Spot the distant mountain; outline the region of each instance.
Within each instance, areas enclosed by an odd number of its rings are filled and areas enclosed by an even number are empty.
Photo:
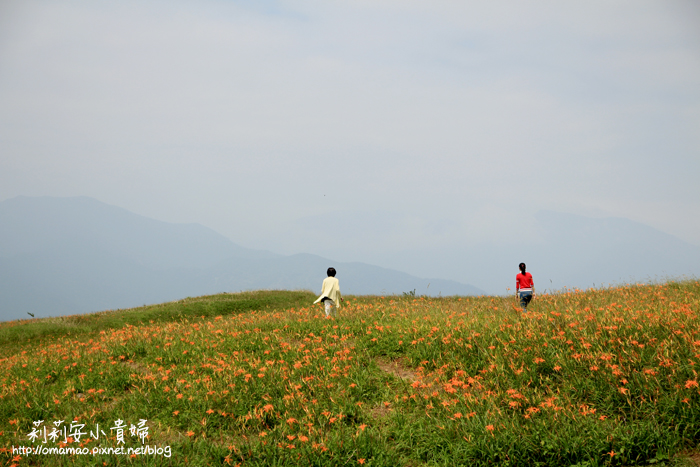
[[[174,224],[150,219],[87,197],[60,198],[46,197],[20,197],[0,202],[0,257],[9,257],[26,253],[51,252],[77,248],[86,244],[109,252],[124,260],[129,260],[153,269],[163,269],[182,267],[209,267],[228,257],[264,258],[277,256],[272,253],[242,248],[214,231],[199,224]]]
[[[651,227],[623,218],[592,218],[548,211],[541,211],[535,215],[541,230],[541,239],[533,244],[530,256],[534,264],[538,264],[549,284],[549,278],[560,287],[566,286],[584,288],[603,284],[654,280],[697,275],[700,271],[700,248]]]
[[[384,263],[409,272],[416,271],[406,259],[428,271],[438,271],[460,282],[474,284],[490,294],[505,294],[508,288],[513,292],[518,263],[525,262],[532,273],[538,290],[559,290],[563,288],[585,288],[606,286],[614,284],[655,281],[687,277],[700,277],[700,248],[654,228],[623,218],[592,218],[571,214],[548,211],[541,211],[534,215],[534,228],[522,233],[514,225],[511,243],[482,242],[478,244],[444,245],[393,253],[392,257],[382,258]]]
[[[415,289],[418,294],[468,295],[484,293],[480,289],[453,281],[420,278],[396,271],[362,263],[342,263],[308,254],[285,256],[241,247],[210,229],[197,224],[174,224],[153,220],[89,198],[17,197],[0,203],[0,320],[27,318],[27,311],[39,316],[54,316],[136,306],[213,293],[257,289],[319,289],[328,266],[336,267],[344,294],[397,294]]]
[[[308,254],[298,254],[284,257],[260,260],[245,260],[231,259],[223,262],[211,270],[218,283],[229,287],[235,284],[244,289],[254,289],[261,288],[256,284],[269,284],[267,288],[282,289],[319,289],[326,270],[331,265],[337,269],[342,291],[349,294],[398,294],[414,290],[417,295],[483,295],[483,291],[475,287],[454,281],[441,279],[423,279],[398,271],[358,262],[335,262],[322,257]]]

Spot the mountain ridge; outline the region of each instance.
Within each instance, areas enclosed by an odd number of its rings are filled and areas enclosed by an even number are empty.
[[[363,263],[344,263],[305,253],[287,256],[242,247],[212,230],[198,224],[173,224],[147,218],[87,197],[62,198],[40,197],[17,197],[0,203],[0,320],[24,318],[28,312],[40,316],[73,314],[143,305],[214,293],[273,288],[317,290],[325,276],[325,269],[332,265],[337,268],[343,294],[395,294],[415,290],[418,294],[451,295],[483,294],[482,290],[456,281],[420,278],[399,271]]]

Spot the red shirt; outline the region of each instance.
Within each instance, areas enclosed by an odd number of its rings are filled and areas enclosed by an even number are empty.
[[[531,289],[534,284],[533,279],[531,273],[527,272],[525,274],[519,273],[516,276],[516,290],[525,289]]]

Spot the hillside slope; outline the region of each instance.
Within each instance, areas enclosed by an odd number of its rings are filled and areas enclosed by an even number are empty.
[[[0,452],[12,453],[12,446],[40,448],[40,454],[19,455],[18,464],[81,466],[136,462],[140,465],[246,465],[250,466],[431,465],[642,465],[662,463],[682,452],[697,449],[700,438],[700,385],[696,369],[700,361],[700,282],[684,282],[540,295],[523,315],[511,297],[348,297],[336,320],[323,319],[322,305],[290,307],[288,300],[308,299],[293,293],[256,293],[263,306],[242,309],[236,306],[255,297],[229,295],[202,297],[113,313],[0,324],[0,398],[3,440]],[[56,333],[22,337],[21,327],[66,324]],[[32,436],[63,422],[72,441]],[[113,429],[117,420],[143,429],[125,432],[122,444]],[[52,454],[50,448],[84,448],[85,454]],[[115,326],[105,325],[112,319],[138,319]],[[143,453],[144,445],[161,452]]]

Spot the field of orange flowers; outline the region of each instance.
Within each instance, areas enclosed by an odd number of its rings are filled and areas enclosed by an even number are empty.
[[[201,318],[192,315],[174,322],[122,327],[93,334],[53,336],[40,343],[14,343],[13,352],[0,359],[0,438],[7,465],[293,465],[316,466],[353,465],[507,465],[578,466],[652,464],[697,448],[700,437],[700,282],[688,281],[538,295],[526,315],[517,310],[514,297],[347,297],[337,319],[325,320],[320,305]],[[192,307],[210,298],[202,297],[162,306]]]

